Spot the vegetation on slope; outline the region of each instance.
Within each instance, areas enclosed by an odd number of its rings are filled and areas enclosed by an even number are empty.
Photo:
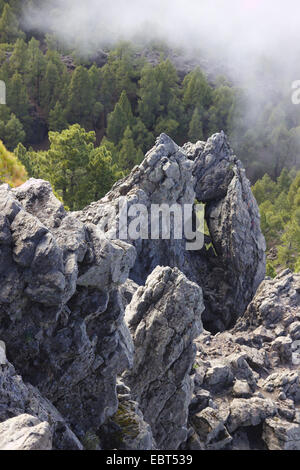
[[[9,150],[13,150],[21,142],[27,147],[48,149],[48,131],[59,132],[71,125],[78,124],[87,131],[95,131],[97,146],[102,142],[103,137],[108,140],[111,153],[122,151],[123,169],[127,170],[132,167],[132,151],[136,153],[137,159],[153,145],[155,136],[166,131],[179,145],[184,142],[205,139],[214,132],[223,130],[229,135],[233,148],[246,167],[248,175],[253,183],[267,172],[273,178],[277,178],[284,167],[300,166],[300,115],[290,99],[277,86],[277,93],[267,97],[250,118],[247,90],[237,88],[224,77],[216,77],[214,82],[208,80],[203,70],[197,68],[184,77],[180,77],[172,63],[165,59],[168,48],[163,44],[148,44],[148,51],[161,52],[161,62],[154,66],[148,63],[141,53],[144,46],[122,42],[109,51],[107,63],[98,65],[92,59],[80,57],[76,51],[69,49],[50,33],[45,35],[31,31],[23,31],[19,18],[22,6],[30,3],[39,5],[39,1],[0,0],[0,78],[7,83],[7,106],[0,108],[0,136]],[[257,79],[266,83],[272,83],[274,72],[269,62],[262,62],[257,73]],[[126,149],[129,140],[130,148]]]
[[[275,182],[266,174],[262,179],[257,181],[253,188],[254,194],[259,204],[261,219],[261,226],[267,242],[268,255],[267,274],[274,277],[278,271],[284,267],[288,267],[296,272],[300,272],[300,171],[296,172],[294,171],[288,172],[285,168]]]
[[[2,141],[0,141],[0,183],[7,183],[14,187],[19,186],[27,180],[27,175],[26,171],[24,167],[18,160],[15,155],[8,151],[5,147]]]

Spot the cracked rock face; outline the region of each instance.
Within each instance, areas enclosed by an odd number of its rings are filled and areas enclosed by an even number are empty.
[[[265,241],[260,228],[260,219],[258,207],[241,163],[232,153],[227,141],[225,134],[222,132],[211,137],[207,142],[204,148],[200,154],[196,143],[195,150],[197,156],[194,163],[193,172],[195,179],[195,190],[197,200],[205,203],[206,219],[216,256],[209,259],[206,276],[202,276],[201,268],[198,282],[203,288],[207,308],[204,317],[205,324],[211,331],[220,331],[233,325],[237,319],[245,310],[265,275]]]
[[[130,278],[141,286],[157,265],[177,267],[191,280],[202,287],[206,310],[203,316],[205,327],[214,332],[223,330],[233,325],[236,320],[245,310],[265,274],[265,241],[260,229],[260,221],[258,207],[241,163],[232,153],[224,132],[211,137],[207,143],[187,144],[180,148],[164,133],[158,138],[155,147],[146,154],[144,161],[123,180],[115,184],[112,190],[101,200],[92,204],[76,215],[83,222],[97,224],[106,232],[106,236],[119,236],[121,207],[126,204],[128,209],[134,204],[143,204],[147,209],[149,215],[152,204],[167,204],[170,208],[174,203],[183,208],[185,204],[193,205],[196,199],[205,204],[205,216],[210,233],[209,237],[205,236],[206,247],[198,251],[190,251],[186,249],[186,240],[147,240],[126,240],[135,246],[137,253],[136,261],[130,273]],[[150,217],[143,222],[150,235]]]
[[[119,404],[117,412],[101,427],[102,444],[102,448],[107,449],[116,448],[122,450],[151,450],[156,449],[156,444],[154,440],[151,427],[145,420],[138,403],[132,399],[132,394],[130,388],[125,385],[124,381],[119,378],[118,377],[117,388]]]
[[[182,207],[186,204],[193,204],[195,197],[193,185],[192,169],[193,163],[186,156],[182,149],[175,144],[167,135],[163,134],[157,140],[155,147],[147,153],[143,162],[131,172],[129,176],[114,185],[111,191],[101,200],[92,204],[82,211],[78,213],[78,217],[85,223],[92,222],[105,230],[108,237],[115,232],[118,237],[122,226],[119,220],[122,213],[120,209],[126,204],[128,208],[128,222],[132,222],[129,211],[134,204],[140,204],[144,206],[150,215],[151,205],[167,204],[170,208],[174,203]],[[131,240],[126,240],[135,246],[137,254],[136,261],[130,273],[130,278],[138,284],[143,286],[149,274],[159,265],[182,268],[185,262],[184,258],[185,252],[185,240],[153,240],[145,239]],[[149,236],[151,235],[150,217],[143,224],[144,228],[147,227]]]
[[[299,345],[297,341],[297,329],[300,313],[300,275],[294,274],[287,270],[273,280],[265,280],[245,313],[231,331],[219,333],[213,336],[205,330],[196,340],[197,354],[194,369],[194,392],[189,411],[189,418],[192,429],[186,448],[213,449],[264,449],[275,450],[300,449],[299,439],[300,425],[299,405],[300,401],[300,362],[297,352]]]
[[[100,425],[117,410],[116,376],[129,366],[132,360],[130,336],[123,321],[124,310],[118,288],[126,279],[135,259],[135,249],[123,241],[109,241],[97,226],[91,224],[85,225],[66,211],[53,194],[49,183],[31,179],[19,188],[11,191],[6,185],[0,186],[1,225],[0,234],[0,337],[5,340],[9,358],[23,378],[39,389],[43,396],[51,401],[69,422],[80,439],[88,432],[96,432]]]
[[[3,340],[0,345],[0,449],[13,448],[17,448],[20,450],[32,449],[38,447],[42,450],[47,450],[48,448],[59,449],[80,450],[83,448],[80,442],[71,430],[62,416],[49,400],[45,399],[40,393],[38,389],[30,384],[24,384],[21,376],[17,374],[14,367],[7,360]],[[32,426],[39,427],[33,431],[38,437],[36,441],[32,435],[33,430]]]
[[[148,278],[145,286],[138,289],[127,309],[125,318],[133,337],[133,341],[135,350],[133,368],[126,376],[126,381],[130,385],[132,396],[139,403],[145,419],[151,426],[154,438],[159,449],[177,449],[187,436],[187,421],[188,407],[191,399],[192,385],[189,374],[195,353],[193,340],[202,330],[201,314],[204,308],[201,289],[176,269],[157,267]]]

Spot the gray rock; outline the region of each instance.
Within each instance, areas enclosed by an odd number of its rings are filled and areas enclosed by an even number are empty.
[[[147,280],[145,287],[140,287],[133,297],[132,301],[126,309],[126,320],[132,334],[135,349],[133,369],[127,374],[126,379],[130,386],[134,400],[138,402],[146,420],[151,426],[154,438],[159,449],[176,449],[187,439],[187,427],[188,409],[192,396],[192,382],[189,374],[194,361],[195,351],[193,340],[202,330],[201,315],[204,308],[201,289],[176,269],[157,267]]]
[[[209,407],[193,416],[192,422],[199,438],[204,443],[205,449],[210,450],[220,450],[225,448],[231,443],[232,439],[224,425],[224,420],[217,411]]]
[[[207,390],[201,389],[197,391],[196,391],[190,404],[189,411],[190,416],[192,416],[197,413],[201,411],[205,408],[209,406],[209,403],[211,399],[211,395],[209,391]]]
[[[6,185],[0,186],[1,225],[0,260],[0,336],[5,339],[9,356],[17,370],[26,381],[37,387],[43,396],[52,402],[82,441],[87,433],[92,434],[118,409],[116,386],[116,376],[131,365],[133,356],[131,338],[123,319],[124,309],[118,288],[126,280],[135,260],[135,248],[121,240],[110,241],[96,225],[82,223],[76,215],[67,212],[53,194],[49,183],[41,180],[30,179],[24,185],[12,190]]]
[[[264,422],[266,418],[273,417],[276,413],[277,409],[273,402],[269,399],[262,399],[255,397],[247,399],[238,398],[233,400],[230,406],[230,416],[227,423],[227,428],[230,433],[241,427],[256,426],[262,422]]]
[[[207,371],[204,378],[203,387],[207,387],[215,392],[221,391],[225,389],[232,384],[233,380],[233,375],[231,371],[229,366],[221,362],[215,362]]]
[[[257,326],[263,326],[276,332],[275,327],[282,333],[286,330],[282,323],[288,322],[289,325],[294,318],[294,321],[298,319],[299,311],[300,295],[299,291],[300,281],[299,275],[292,274],[289,270],[282,273],[272,280],[266,280],[262,282],[257,291],[255,296],[249,305],[246,312],[237,324],[234,330],[244,330],[250,327]],[[277,333],[278,336],[282,335]]]
[[[241,163],[233,156],[227,140],[225,134],[221,132],[212,136],[208,141],[203,151],[195,160],[193,172],[196,182],[195,190],[198,201],[206,203],[206,219],[213,245],[217,255],[216,263],[209,274],[207,280],[203,279],[203,289],[205,294],[207,284],[212,291],[212,303],[203,320],[211,323],[214,316],[218,315],[217,329],[222,329],[222,322],[225,327],[232,326],[235,320],[242,314],[254,295],[257,288],[265,276],[265,241],[260,228],[260,220],[258,207]],[[214,281],[216,285],[211,289]],[[224,298],[228,299],[224,305]],[[230,278],[230,283],[225,281]]]
[[[224,133],[214,135],[207,143],[186,144],[182,149],[163,133],[141,164],[99,201],[76,213],[68,213],[54,195],[48,182],[32,179],[13,191],[6,185],[0,185],[0,337],[5,339],[9,363],[6,357],[4,342],[0,342],[0,423],[27,414],[43,423],[48,423],[54,449],[198,449],[298,447],[299,377],[295,355],[300,319],[300,276],[286,270],[273,280],[266,279],[254,294],[265,273],[265,244],[260,230],[258,209],[241,164],[232,153]],[[205,238],[206,247],[196,252],[186,250],[185,240],[121,240],[118,233],[120,216],[119,203],[143,204],[149,209],[152,204],[193,204],[196,198],[204,203],[210,236]],[[203,332],[201,314],[207,331]],[[222,331],[233,326],[229,332]]]
[[[102,438],[101,444],[103,449],[108,448],[108,449],[115,448],[122,450],[152,450],[157,448],[152,433],[150,425],[146,422],[137,402],[135,402],[129,398],[121,397],[119,395],[119,404],[117,412],[106,422],[100,430],[100,435]]]
[[[300,450],[300,425],[296,423],[292,423],[285,421],[281,419],[269,418],[264,422],[263,438],[267,445],[269,450]]]
[[[2,354],[2,360],[0,364],[0,423],[15,423],[12,428],[17,434],[17,430],[22,428],[21,423],[25,424],[26,420],[16,419],[21,415],[22,417],[30,415],[30,419],[34,420],[34,423],[47,423],[48,427],[44,424],[40,429],[45,430],[45,436],[51,437],[51,441],[54,449],[61,449],[80,450],[83,448],[81,443],[69,427],[65,420],[54,406],[48,400],[44,398],[36,388],[29,384],[25,384],[20,376],[16,372],[14,368],[7,360],[3,346],[4,342],[1,342],[0,349],[0,354]],[[31,432],[25,429],[24,434],[21,432],[15,446],[20,445],[21,441],[29,436],[32,443]],[[42,433],[37,442],[45,443]],[[5,446],[9,444],[6,436],[5,441]],[[15,422],[9,419],[13,417],[16,418]],[[1,430],[9,429],[4,426]]]
[[[23,414],[0,423],[0,450],[52,450],[52,437],[49,424],[46,422],[42,422],[32,416],[25,414]]]
[[[300,401],[300,382],[299,371],[293,371],[285,370],[281,372],[276,372],[268,376],[268,378],[264,381],[262,385],[265,390],[271,393],[276,390],[281,393],[283,392],[287,398],[291,399],[297,403]]]
[[[155,147],[146,154],[145,160],[124,179],[114,185],[112,189],[103,199],[90,205],[82,211],[77,213],[77,217],[85,224],[91,222],[104,230],[108,238],[115,235],[120,236],[120,203],[127,204],[128,209],[134,204],[143,204],[150,213],[151,204],[166,204],[170,207],[176,203],[182,207],[186,204],[194,204],[195,197],[206,204],[206,217],[211,236],[205,238],[207,244],[212,242],[214,249],[191,252],[186,249],[186,240],[126,240],[135,246],[137,253],[136,261],[129,277],[138,284],[142,285],[157,265],[177,267],[191,280],[203,288],[205,306],[204,321],[208,328],[214,331],[223,330],[234,323],[237,317],[243,313],[265,275],[265,243],[260,228],[258,208],[240,162],[232,156],[225,134],[221,133],[213,136],[207,143],[187,144],[180,148],[164,133],[157,139]],[[150,234],[150,217],[144,224]],[[173,226],[170,233],[174,232]]]
[[[249,398],[252,396],[252,392],[250,388],[248,383],[245,381],[237,380],[234,385],[233,388],[233,393],[235,397],[240,398]]]

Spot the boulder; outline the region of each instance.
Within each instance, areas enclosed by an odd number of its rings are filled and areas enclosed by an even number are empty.
[[[0,450],[23,450],[21,451],[30,450],[52,450],[52,437],[49,424],[46,422],[41,422],[36,418],[27,414],[23,414],[0,423]]]

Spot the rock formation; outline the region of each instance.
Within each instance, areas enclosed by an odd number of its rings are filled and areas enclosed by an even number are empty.
[[[76,449],[80,450],[84,447],[68,426],[65,420],[54,406],[46,399],[42,397],[38,389],[30,384],[24,384],[21,376],[17,375],[14,367],[7,360],[4,344],[1,340],[0,345],[0,449],[7,448],[16,447],[21,450],[36,448],[38,445],[41,451],[45,444],[56,449]],[[38,426],[37,441],[32,437],[31,428]],[[16,438],[15,434],[18,430],[18,437]]]
[[[181,272],[176,269],[157,267],[148,278],[145,286],[138,289],[126,310],[125,318],[133,337],[134,349],[134,361],[132,370],[126,376],[133,398],[139,403],[145,419],[150,425],[158,448],[163,449],[177,449],[187,436],[187,419],[192,387],[191,379],[189,374],[195,357],[195,348],[193,341],[202,331],[201,313],[204,309],[201,289],[195,284],[189,281]]]
[[[48,422],[40,422],[37,418],[24,414],[10,419],[0,424],[0,450],[52,450],[52,437],[50,431]]]
[[[64,210],[62,204],[54,197],[49,183],[38,180],[30,180],[18,189],[10,190],[5,184],[0,187],[1,226],[0,303],[0,337],[5,340],[8,356],[25,381],[38,388],[42,395],[53,403],[70,424],[76,435],[82,440],[87,433],[95,432],[104,421],[117,410],[116,376],[131,365],[131,339],[123,320],[124,310],[117,287],[126,279],[135,259],[135,249],[121,241],[111,242],[93,225],[85,225]]]
[[[108,237],[119,229],[120,207],[126,203],[129,209],[133,204],[143,204],[149,210],[152,204],[166,204],[170,207],[174,204],[194,204],[195,199],[205,204],[206,219],[210,235],[205,237],[206,244],[201,251],[186,251],[186,240],[126,240],[135,246],[137,253],[136,263],[130,273],[130,278],[142,286],[155,267],[160,265],[179,268],[188,278],[203,288],[206,309],[203,318],[205,326],[211,331],[217,332],[232,326],[236,320],[244,311],[265,275],[265,241],[260,229],[259,211],[241,163],[231,152],[224,132],[211,137],[207,143],[187,144],[181,149],[164,133],[158,138],[155,147],[146,154],[145,159],[140,166],[135,168],[129,176],[117,183],[103,199],[90,205],[78,215],[81,221],[100,225]],[[213,247],[207,250],[210,243]]]
[[[134,168],[130,175],[116,184],[106,196],[81,211],[68,213],[54,195],[48,182],[32,179],[13,191],[6,185],[0,186],[0,421],[1,448],[42,449],[182,449],[299,448],[299,420],[297,404],[300,399],[298,367],[295,348],[300,337],[299,277],[286,271],[274,281],[265,280],[255,293],[265,274],[265,242],[260,230],[258,209],[241,164],[231,151],[223,132],[203,142],[178,147],[167,135],[161,135],[140,166]],[[198,251],[188,251],[185,239],[157,240],[120,237],[122,209],[138,203],[149,209],[154,204],[194,205],[196,200],[204,205],[208,232],[204,237],[205,245]],[[145,220],[143,230],[150,229],[150,220]]]
[[[266,280],[262,283],[244,315],[239,320],[233,329],[213,336],[206,331],[197,338],[197,356],[194,367],[194,394],[190,407],[191,434],[186,446],[191,449],[240,449],[300,450],[300,415],[299,411],[300,395],[300,342],[300,275],[293,274],[287,270],[273,280]]]

